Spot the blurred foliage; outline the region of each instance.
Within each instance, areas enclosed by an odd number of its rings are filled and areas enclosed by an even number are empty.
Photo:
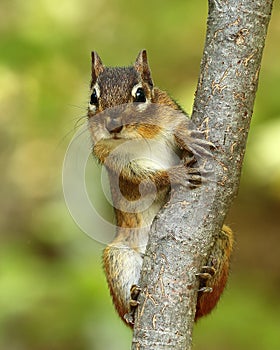
[[[154,79],[160,87],[168,89],[190,113],[197,79],[204,38],[207,9],[207,1],[140,1],[62,0],[14,1],[2,0],[0,6],[0,92],[1,114],[0,120],[1,210],[0,225],[1,235],[0,258],[0,348],[12,350],[58,350],[107,349],[111,350],[129,348],[131,333],[118,319],[111,304],[101,265],[102,245],[89,238],[78,229],[67,210],[62,194],[61,175],[62,162],[68,144],[76,129],[85,120],[90,70],[90,50],[96,50],[107,65],[126,65],[132,63],[141,48],[147,48]],[[227,220],[236,232],[236,249],[229,286],[218,308],[195,328],[194,349],[253,349],[260,350],[280,348],[279,331],[280,327],[278,293],[280,283],[279,266],[280,154],[280,111],[279,86],[280,80],[279,49],[280,25],[279,2],[276,2],[269,31],[260,78],[260,82],[239,195]]]

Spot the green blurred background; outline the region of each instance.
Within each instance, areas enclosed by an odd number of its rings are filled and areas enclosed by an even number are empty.
[[[190,112],[197,80],[204,41],[207,6],[207,1],[155,1],[47,0],[2,0],[0,7],[0,102],[1,106],[0,131],[1,196],[0,201],[0,226],[1,234],[0,257],[0,350],[72,350],[105,349],[110,350],[129,349],[132,333],[118,319],[112,306],[102,270],[101,257],[103,246],[87,236],[76,226],[64,203],[61,181],[62,162],[67,146],[77,127],[85,120],[90,74],[90,50],[97,50],[106,65],[128,65],[134,61],[139,50],[147,48],[154,80],[159,86],[167,90]],[[194,350],[209,349],[248,350],[280,349],[280,305],[278,300],[280,283],[279,261],[280,173],[280,45],[280,4],[276,1],[267,39],[251,131],[249,137],[240,190],[227,221],[236,233],[236,244],[229,284],[218,307],[210,316],[199,322],[194,331]]]

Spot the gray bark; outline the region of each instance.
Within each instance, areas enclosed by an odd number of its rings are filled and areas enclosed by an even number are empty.
[[[207,139],[214,144],[213,158],[207,159],[205,167],[213,170],[214,181],[208,181],[198,188],[193,190],[182,188],[174,193],[171,199],[159,214],[153,225],[144,261],[141,280],[142,291],[139,297],[140,304],[137,310],[132,349],[192,349],[192,334],[197,296],[198,283],[195,273],[199,272],[210,249],[214,233],[221,228],[233,199],[237,192],[242,164],[258,81],[260,66],[273,0],[209,0],[208,26],[205,45],[192,117],[193,121],[199,129],[205,131]]]

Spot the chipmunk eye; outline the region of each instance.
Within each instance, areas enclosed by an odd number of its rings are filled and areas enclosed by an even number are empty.
[[[97,106],[98,104],[98,98],[96,89],[94,88],[90,97],[90,104],[93,105]]]
[[[146,98],[144,90],[142,87],[140,87],[136,90],[135,97],[135,102],[146,102]]]

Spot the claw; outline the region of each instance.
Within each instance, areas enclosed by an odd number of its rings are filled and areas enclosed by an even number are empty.
[[[138,306],[140,304],[139,301],[131,299],[129,302],[130,306],[130,307],[134,308]]]
[[[195,275],[203,280],[207,280],[211,278],[215,275],[216,271],[214,268],[215,267],[209,266],[203,266],[201,272],[195,274]]]
[[[214,288],[208,287],[203,287],[199,289],[198,288],[198,292],[208,293],[212,293],[213,289]]]
[[[211,278],[213,276],[209,273],[205,272],[200,272],[202,273],[196,273],[195,275],[201,279],[203,280],[207,280]]]
[[[214,276],[216,273],[216,269],[212,266],[206,266],[208,265],[202,267],[202,272],[210,274],[212,276]]]
[[[195,274],[200,280],[200,287],[198,290],[198,292],[207,293],[211,293],[213,290],[213,288],[206,285],[208,284],[207,282],[215,275],[216,271],[214,267],[213,266],[209,266],[205,265],[207,266],[202,266],[201,272]]]
[[[124,320],[129,324],[135,325],[134,324],[134,316],[130,311],[128,314],[127,312],[124,316]]]
[[[130,289],[130,293],[131,299],[135,301],[135,299],[136,301],[138,297],[140,292],[141,292],[141,289],[139,285],[132,285]]]
[[[130,289],[130,296],[131,298],[129,302],[130,310],[129,312],[124,315],[124,320],[129,324],[134,324],[135,310],[138,306],[140,304],[138,300],[137,299],[141,290],[140,286],[136,285],[132,285]]]

